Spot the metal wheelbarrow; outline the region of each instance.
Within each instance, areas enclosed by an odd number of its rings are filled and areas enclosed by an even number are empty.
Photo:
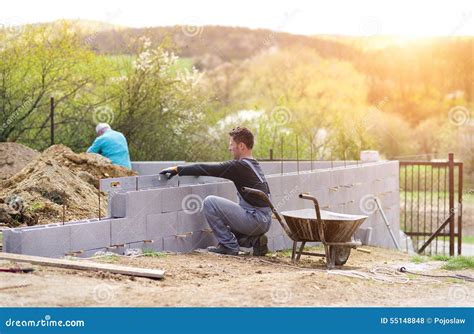
[[[291,259],[294,263],[300,260],[301,255],[317,256],[326,258],[326,265],[328,269],[332,269],[337,265],[343,265],[347,262],[352,248],[356,248],[362,245],[360,241],[356,241],[352,240],[353,235],[368,216],[362,215],[356,215],[342,214],[329,211],[320,210],[318,202],[316,198],[304,192],[298,196],[302,199],[310,200],[314,202],[315,209],[305,209],[289,211],[285,211],[280,214],[265,193],[256,189],[244,187],[243,191],[251,193],[260,197],[270,206],[277,219],[289,238],[293,240],[292,255]],[[304,251],[305,242],[321,242],[325,250],[324,254]],[[301,242],[298,252],[297,250],[297,242]]]

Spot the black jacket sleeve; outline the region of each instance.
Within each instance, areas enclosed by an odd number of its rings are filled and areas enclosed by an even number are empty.
[[[230,180],[235,184],[237,190],[244,199],[250,204],[257,207],[265,207],[269,205],[257,196],[243,191],[241,187],[255,188],[269,194],[270,192],[268,185],[265,179],[264,175],[256,161],[254,162],[258,172],[264,181],[262,182],[252,169],[244,162],[236,160],[225,161],[227,162],[205,164],[195,164],[180,166],[178,166],[178,175],[183,176],[189,175],[196,176],[207,176],[223,178]]]
[[[178,166],[178,174],[181,176],[191,175],[194,176],[207,176],[218,177],[228,179],[234,181],[236,174],[236,165],[234,161],[227,161],[225,162],[209,164],[195,164],[183,166]]]

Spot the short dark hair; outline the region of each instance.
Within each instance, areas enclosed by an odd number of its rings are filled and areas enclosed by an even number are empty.
[[[229,134],[236,143],[243,143],[248,147],[246,148],[252,149],[254,144],[254,136],[250,130],[244,127],[236,127],[229,132]]]

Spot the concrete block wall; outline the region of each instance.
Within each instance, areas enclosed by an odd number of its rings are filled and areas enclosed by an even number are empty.
[[[133,162],[131,163],[132,167],[132,170],[136,171],[139,175],[151,175],[158,174],[162,169],[173,166],[180,165],[185,163],[185,161],[136,161],[138,162]]]
[[[300,162],[294,161],[259,161],[263,171],[266,175],[271,174],[275,174],[290,173],[300,171],[308,171],[318,169],[326,169],[347,166],[364,164],[365,162],[352,160],[344,161],[301,161]],[[132,162],[132,170],[136,171],[140,176],[145,175],[157,175],[162,169],[173,166],[189,164],[189,162],[181,161],[138,161],[136,162]],[[210,162],[202,162],[206,164]]]
[[[97,219],[39,226],[10,229],[4,232],[4,251],[9,252],[52,257],[60,257],[70,253],[92,254],[98,250],[109,250],[120,253],[129,248],[139,247],[159,251],[186,252],[216,244],[216,240],[212,233],[202,212],[202,202],[206,196],[215,195],[237,201],[236,189],[232,182],[214,178],[193,177],[179,181],[179,187],[175,177],[169,181],[155,176],[140,176],[133,180],[129,178],[117,179],[121,186],[115,187],[112,182],[104,181],[104,188],[109,189],[109,217],[101,220]],[[346,165],[346,166],[297,173],[273,174],[267,176],[272,195],[272,201],[279,212],[314,207],[311,201],[299,199],[298,195],[303,192],[308,192],[317,197],[323,210],[352,214],[365,214],[369,216],[357,233],[358,237],[369,244],[390,248],[394,247],[380,213],[374,206],[373,197],[378,197],[394,232],[399,231],[399,206],[398,161],[384,161],[371,163]],[[285,234],[279,223],[275,220],[267,234],[271,250],[287,249],[291,247],[292,242]],[[141,182],[145,188],[136,187]]]

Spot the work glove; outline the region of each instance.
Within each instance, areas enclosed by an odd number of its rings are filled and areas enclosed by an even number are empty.
[[[174,176],[178,174],[178,168],[177,166],[173,166],[173,167],[166,168],[162,170],[159,174],[166,175],[168,179],[169,179]]]

